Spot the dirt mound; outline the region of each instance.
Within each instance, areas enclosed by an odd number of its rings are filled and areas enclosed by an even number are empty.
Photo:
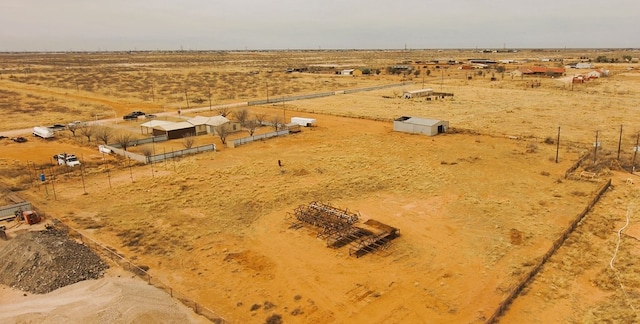
[[[89,279],[96,279],[102,277],[108,265],[104,262],[87,247],[70,239],[65,231],[53,228],[49,228],[43,231],[23,233],[12,240],[0,251],[0,260],[4,260],[0,266],[0,283],[28,292],[40,294],[47,293],[65,286]]]

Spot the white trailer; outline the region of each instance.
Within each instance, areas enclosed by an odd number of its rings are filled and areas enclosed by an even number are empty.
[[[305,127],[312,127],[316,126],[316,119],[311,118],[297,117],[292,117],[291,119],[291,123],[294,124],[296,124]]]
[[[55,137],[54,136],[54,133],[52,129],[45,127],[39,126],[33,128],[32,133],[35,137],[36,136],[46,139]]]

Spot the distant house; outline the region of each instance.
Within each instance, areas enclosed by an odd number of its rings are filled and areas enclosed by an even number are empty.
[[[220,126],[225,124],[229,124],[231,128],[230,130],[233,131],[239,130],[240,128],[238,123],[233,123],[228,119],[220,115],[216,116],[208,117],[201,116],[197,116],[186,121],[195,126],[196,135],[209,134],[216,134],[216,128]]]
[[[188,119],[187,122],[191,124],[195,127],[195,135],[199,135],[206,134],[207,132],[206,122],[209,120],[209,117],[200,116],[196,116],[196,117]]]
[[[345,69],[341,71],[341,75],[345,75],[348,76],[353,75],[355,69]]]
[[[445,133],[449,127],[449,123],[448,121],[433,119],[428,119],[416,117],[402,116],[394,120],[393,127],[393,131],[421,134],[432,136],[436,135],[440,133]]]
[[[414,90],[404,92],[403,97],[405,99],[410,99],[416,97],[424,97],[429,96],[433,94],[433,89],[429,88],[424,89]]]
[[[209,118],[206,123],[207,129],[207,133],[212,134],[217,134],[216,128],[220,126],[227,124],[232,132],[235,131],[240,130],[240,124],[237,122],[231,122],[230,120],[223,116],[219,115],[220,116],[214,116]]]
[[[511,76],[550,76],[554,77],[559,76],[563,76],[565,73],[565,69],[563,68],[544,67],[538,66],[523,68],[511,72]]]
[[[575,68],[580,69],[590,69],[594,68],[594,65],[592,63],[588,62],[578,62],[580,63],[576,63]]]

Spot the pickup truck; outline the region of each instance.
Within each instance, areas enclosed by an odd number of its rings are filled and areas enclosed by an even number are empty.
[[[71,167],[78,166],[81,164],[77,157],[73,154],[61,153],[62,154],[57,154],[53,156],[53,159],[57,161],[58,165],[66,165]]]

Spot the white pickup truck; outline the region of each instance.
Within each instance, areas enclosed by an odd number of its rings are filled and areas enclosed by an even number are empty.
[[[59,166],[60,165],[66,165],[71,167],[78,166],[81,164],[77,157],[73,154],[61,153],[62,154],[57,154],[53,156],[54,160],[56,160]]]

